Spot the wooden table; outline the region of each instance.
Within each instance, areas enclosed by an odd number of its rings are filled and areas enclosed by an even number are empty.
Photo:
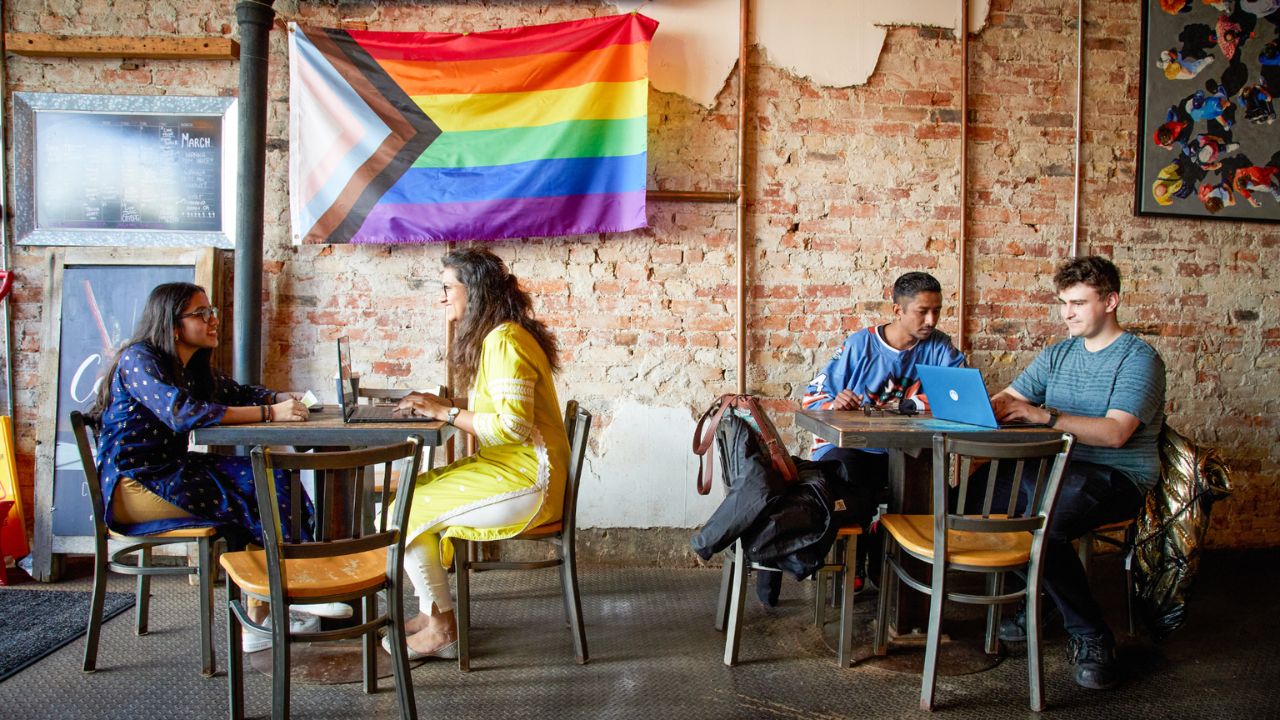
[[[1015,440],[1033,442],[1060,438],[1063,432],[1046,427],[996,429],[936,419],[928,415],[902,416],[894,414],[868,415],[861,411],[823,411],[801,410],[795,416],[797,426],[841,448],[885,448],[889,456],[890,512],[927,514],[932,512],[932,444],[935,433],[963,435],[965,439],[997,442]],[[897,593],[899,601],[891,618],[890,629],[898,637],[922,635],[927,623],[928,597],[918,592]]]
[[[258,423],[198,428],[191,433],[192,441],[198,445],[248,447],[260,445],[352,448],[385,445],[401,442],[411,435],[420,435],[424,440],[423,470],[433,465],[435,449],[446,442],[457,429],[440,421],[396,423],[344,423],[337,407],[325,412],[315,414],[306,422],[282,423]],[[292,678],[296,681],[327,684],[360,682],[362,678],[361,647],[358,641],[340,641],[313,644],[299,643],[292,644]],[[271,652],[263,651],[249,655],[251,666],[265,674],[271,675]],[[379,651],[377,661],[378,677],[388,677],[391,673],[390,657]],[[355,483],[345,483],[343,489],[347,503],[354,499]],[[343,500],[343,493],[335,493],[335,505]]]

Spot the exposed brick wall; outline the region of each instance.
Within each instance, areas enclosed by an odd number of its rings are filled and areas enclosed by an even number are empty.
[[[942,328],[956,335],[959,108],[958,42],[948,30],[892,29],[876,72],[865,87],[824,89],[773,68],[759,51],[750,56],[749,386],[781,410],[793,407],[806,382],[846,334],[887,313],[886,283],[900,272],[922,268],[938,275],[951,302]],[[1126,276],[1122,319],[1160,349],[1168,366],[1170,422],[1200,442],[1219,447],[1234,469],[1236,494],[1214,512],[1213,545],[1242,547],[1280,543],[1277,430],[1280,392],[1280,325],[1275,268],[1280,265],[1280,235],[1274,226],[1133,217],[1132,207],[1138,88],[1139,4],[1128,0],[1088,3],[1081,251],[1112,255]],[[622,400],[693,410],[734,385],[734,218],[732,206],[653,202],[648,231],[494,244],[537,297],[540,314],[558,333],[566,355],[560,395],[578,398],[598,413],[596,436]],[[1070,245],[1075,58],[1074,1],[995,0],[989,26],[971,41],[969,323],[971,359],[1002,387],[1047,343],[1062,336],[1046,278]],[[265,256],[265,380],[276,387],[330,387],[333,337],[351,334],[369,382],[427,385],[442,376],[442,328],[429,282],[438,276],[440,246],[290,246],[287,207],[287,62],[284,32],[272,33]],[[736,79],[730,78],[714,111],[675,95],[650,94],[651,185],[667,189],[730,190],[734,184]],[[236,64],[8,57],[9,90],[146,94],[235,94],[238,78]],[[49,0],[7,6],[7,29],[90,34],[233,33],[232,3]],[[278,2],[278,9],[321,25],[359,16],[372,28],[469,30],[568,19],[606,11],[584,3],[475,3],[379,6]],[[30,509],[44,273],[42,248],[15,249],[14,332],[19,476]],[[798,448],[807,444],[784,413],[777,421]],[[653,478],[689,488],[690,478]]]

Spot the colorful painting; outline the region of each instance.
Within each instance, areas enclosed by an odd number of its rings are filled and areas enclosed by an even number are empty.
[[[476,33],[378,32],[290,26],[290,183],[292,231],[295,243],[408,243],[620,232],[646,226],[648,49],[658,23],[642,14],[629,14]]]
[[[1144,0],[1141,100],[1136,211],[1141,214],[1265,221],[1280,221],[1280,129],[1274,100],[1280,92],[1280,0]]]

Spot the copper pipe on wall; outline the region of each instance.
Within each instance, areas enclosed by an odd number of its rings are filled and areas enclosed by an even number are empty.
[[[749,0],[740,0],[739,54],[738,61],[739,82],[738,105],[738,145],[736,174],[737,182],[736,217],[737,311],[737,393],[746,393],[746,251],[745,228],[746,202],[746,119],[747,53],[749,10]]]
[[[1081,156],[1082,139],[1083,89],[1084,38],[1084,0],[1078,0],[1077,57],[1075,137],[1075,158],[1072,224],[1071,258],[1079,254],[1079,230],[1080,220],[1082,163]]]
[[[959,200],[960,206],[958,244],[957,252],[959,261],[958,274],[958,311],[956,344],[961,353],[967,350],[966,330],[967,308],[966,294],[967,268],[968,169],[967,143],[968,139],[968,65],[969,5],[968,0],[961,0],[960,5],[960,114],[960,167]]]
[[[657,202],[664,201],[706,203],[735,203],[738,197],[738,192],[692,191],[675,191],[653,190],[646,193],[647,200]]]

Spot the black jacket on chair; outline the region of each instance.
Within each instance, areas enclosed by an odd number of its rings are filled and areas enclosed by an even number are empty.
[[[727,486],[726,497],[691,543],[696,553],[706,561],[741,537],[750,561],[779,568],[801,579],[813,574],[822,565],[840,527],[855,519],[854,497],[841,463],[796,460],[800,478],[794,483],[785,483],[771,468],[768,456],[763,454],[749,425],[735,415],[725,414],[716,432],[723,479]]]

